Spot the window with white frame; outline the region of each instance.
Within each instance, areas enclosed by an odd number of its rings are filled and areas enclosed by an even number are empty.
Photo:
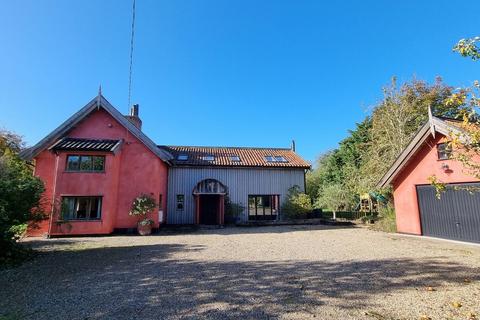
[[[437,152],[438,160],[446,160],[451,158],[452,156],[452,151],[451,146],[447,143],[441,143],[437,144]]]

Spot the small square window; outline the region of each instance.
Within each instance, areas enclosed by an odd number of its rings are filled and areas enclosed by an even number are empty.
[[[188,159],[188,155],[184,154],[179,154],[181,155],[178,155],[177,159],[180,161],[187,161]]]
[[[214,161],[215,159],[216,158],[212,155],[204,155],[206,156],[202,156],[201,159],[205,161]]]
[[[447,143],[441,143],[437,145],[437,152],[438,160],[446,160],[451,158],[452,153],[451,146]]]
[[[231,155],[233,156],[230,156],[230,160],[233,162],[239,162],[241,161],[239,156],[235,155]]]

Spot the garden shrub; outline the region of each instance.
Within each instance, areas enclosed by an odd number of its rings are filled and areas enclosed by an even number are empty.
[[[42,195],[44,191],[44,183],[38,178],[33,176],[32,169],[29,165],[19,158],[18,153],[21,146],[20,138],[10,132],[0,131],[0,265],[14,262],[19,259],[24,258],[25,250],[17,243],[24,235],[27,229],[28,224],[34,227],[35,223],[46,218],[41,209]]]
[[[377,220],[373,226],[374,229],[386,232],[390,232],[392,233],[396,232],[396,220],[395,211],[392,203],[388,203],[387,205],[379,207],[379,211],[378,215]]]
[[[237,218],[240,217],[243,212],[245,208],[245,207],[240,204],[232,202],[229,196],[227,194],[224,201],[225,205],[225,214],[224,212],[225,219],[225,223],[230,224],[236,223],[237,222]]]
[[[287,198],[282,207],[282,214],[287,218],[293,219],[298,218],[306,218],[308,213],[310,213],[313,209],[310,197],[306,193],[301,192],[300,187],[296,185],[290,188],[288,194]]]

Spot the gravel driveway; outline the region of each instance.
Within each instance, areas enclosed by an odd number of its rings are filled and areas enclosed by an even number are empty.
[[[27,241],[41,252],[36,258],[16,268],[0,271],[0,318],[13,319],[193,319],[203,318],[226,319],[236,318],[249,319],[302,319],[316,317],[322,319],[423,319],[473,319],[480,318],[480,247],[382,233],[360,228],[341,228],[322,226],[284,226],[280,227],[231,228],[180,233],[167,232],[150,237],[122,236],[59,239]]]

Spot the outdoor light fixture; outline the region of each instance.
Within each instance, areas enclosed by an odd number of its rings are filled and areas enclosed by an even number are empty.
[[[441,167],[444,171],[448,171],[449,169],[449,165],[445,163],[444,162],[441,166]]]

